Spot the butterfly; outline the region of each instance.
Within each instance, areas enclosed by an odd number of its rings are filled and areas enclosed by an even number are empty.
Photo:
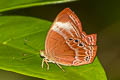
[[[54,22],[50,28],[47,35],[45,43],[45,51],[41,51],[40,49],[40,55],[44,57],[43,61],[42,62],[42,69],[43,67],[44,61],[47,65],[47,69],[49,69],[49,65],[48,62],[51,62],[56,64],[63,70],[61,66],[59,65],[70,66],[78,66],[86,64],[92,63],[96,55],[97,48],[96,41],[96,34],[87,35],[83,30],[82,32],[82,26],[80,21],[74,12],[69,8],[65,8],[64,10],[59,13]]]

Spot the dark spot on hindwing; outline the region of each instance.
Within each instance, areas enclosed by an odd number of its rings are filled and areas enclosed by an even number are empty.
[[[75,42],[78,42],[80,40],[75,40]]]
[[[69,38],[70,41],[74,39],[70,38]]]
[[[83,44],[81,43],[79,43],[79,46],[83,46]]]
[[[87,61],[91,60],[90,59],[90,56],[86,56],[85,59]]]

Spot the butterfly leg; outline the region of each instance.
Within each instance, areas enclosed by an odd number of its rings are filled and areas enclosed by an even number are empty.
[[[43,69],[44,65],[45,59],[42,60],[42,65],[41,65]]]
[[[57,63],[56,63],[59,68],[63,70],[61,71],[65,72],[63,68],[61,67],[63,66],[61,66]]]
[[[45,59],[45,62],[47,66],[47,70],[49,70],[49,66],[48,61],[49,60]]]
[[[45,62],[47,66],[47,70],[49,70],[49,67],[48,60],[44,58],[42,61],[42,65],[41,65],[43,69],[44,63]]]

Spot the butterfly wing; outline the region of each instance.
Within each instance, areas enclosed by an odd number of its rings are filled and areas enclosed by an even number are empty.
[[[74,25],[71,27],[76,26],[75,28],[78,28],[76,29],[80,31],[78,32],[82,32],[82,27],[81,23],[79,19],[76,15],[71,9],[67,8],[64,9],[64,10],[59,13],[55,20],[55,24],[57,22],[67,23],[65,22],[70,22],[72,24],[70,25]],[[69,28],[70,28],[70,27],[69,26]]]
[[[68,8],[67,8],[63,10],[56,18],[53,24],[48,33],[45,44],[45,57],[51,62],[58,63],[64,65],[77,65],[75,66],[79,65],[86,64],[88,63],[85,63],[84,59],[87,54],[86,55],[87,51],[80,46],[79,47],[80,42],[82,42],[87,46],[91,44],[93,44],[88,41],[87,41],[87,37],[88,37],[84,32],[83,34],[82,29],[81,24],[77,16]],[[87,42],[89,43],[88,45]],[[85,41],[86,39],[86,42]]]

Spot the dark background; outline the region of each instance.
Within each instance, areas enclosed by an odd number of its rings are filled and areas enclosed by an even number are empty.
[[[89,34],[93,33],[97,33],[98,39],[97,43],[98,47],[97,55],[100,61],[104,68],[108,78],[108,80],[120,80],[120,42],[120,1],[110,0],[82,0],[80,1],[72,2],[61,4],[57,4],[44,6],[40,6],[32,7],[28,8],[20,9],[9,11],[2,13],[2,15],[13,15],[26,16],[30,16],[32,17],[45,19],[50,21],[53,22],[58,13],[62,10],[67,7],[71,8],[77,15],[80,19],[82,23],[83,27],[83,30]],[[0,70],[0,80],[39,80],[41,79],[26,76],[19,74],[11,72]]]

